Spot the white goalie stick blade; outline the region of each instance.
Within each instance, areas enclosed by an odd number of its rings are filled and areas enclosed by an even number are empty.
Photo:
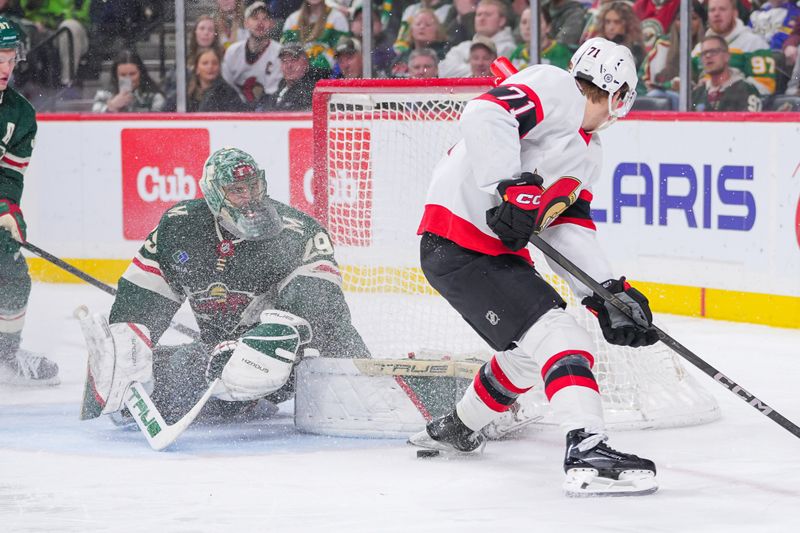
[[[137,382],[133,382],[126,391],[124,403],[128,409],[153,450],[161,451],[176,441],[178,437],[182,434],[195,419],[215,391],[220,379],[215,379],[204,394],[192,408],[179,420],[170,426],[166,423],[143,386]]]
[[[567,473],[563,488],[568,497],[604,497],[627,496],[641,496],[651,494],[658,490],[658,484],[652,471],[626,471],[621,473],[618,480],[598,476],[598,471],[594,469],[570,469]]]
[[[408,444],[424,450],[434,450],[439,452],[446,457],[473,457],[481,455],[485,447],[486,441],[484,440],[479,447],[474,450],[469,452],[461,451],[448,444],[432,439],[425,429],[409,437],[407,441]]]

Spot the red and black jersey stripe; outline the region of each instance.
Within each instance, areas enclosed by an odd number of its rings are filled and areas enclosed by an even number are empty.
[[[522,84],[509,84],[496,87],[476,98],[498,104],[514,116],[518,123],[519,138],[524,138],[544,117],[544,112],[538,95],[529,86]]]

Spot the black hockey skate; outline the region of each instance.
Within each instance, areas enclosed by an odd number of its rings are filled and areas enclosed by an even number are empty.
[[[22,349],[18,349],[11,353],[0,353],[0,383],[21,386],[54,386],[60,383],[58,375],[58,365],[41,355]]]
[[[607,435],[590,433],[582,429],[571,430],[567,435],[564,468],[567,478],[563,486],[568,496],[621,496],[650,494],[656,491],[658,486],[655,480],[656,468],[652,461],[630,454],[617,451],[606,445]]]
[[[485,436],[479,431],[474,431],[465,425],[458,416],[454,409],[452,412],[429,422],[424,430],[410,437],[408,443],[422,448],[447,452],[454,452],[458,454],[476,454],[481,452],[486,440]]]

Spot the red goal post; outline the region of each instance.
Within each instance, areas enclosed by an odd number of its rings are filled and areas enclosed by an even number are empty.
[[[458,119],[465,103],[493,86],[490,78],[472,79],[393,80],[324,80],[316,86],[313,103],[314,172],[312,189],[316,216],[326,224],[335,246],[354,323],[375,357],[402,357],[413,352],[418,357],[485,358],[491,355],[488,346],[427,283],[418,265],[419,243],[416,231],[422,212],[431,171],[442,155],[459,139]],[[685,370],[675,354],[663,345],[636,350],[607,345],[594,318],[574,300],[566,284],[547,267],[546,261],[533,251],[538,269],[568,301],[570,311],[595,339],[595,372],[602,394],[608,426],[626,428],[681,426],[706,422],[720,417],[716,401]],[[531,392],[539,395],[545,423],[554,423],[548,413],[541,385]]]

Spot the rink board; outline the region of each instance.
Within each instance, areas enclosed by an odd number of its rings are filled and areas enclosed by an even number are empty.
[[[602,181],[594,190],[593,215],[598,224],[599,235],[616,270],[641,283],[657,311],[800,328],[800,160],[790,148],[800,142],[800,125],[794,115],[780,114],[711,116],[670,114],[624,121],[602,134],[605,151]],[[32,242],[55,255],[75,261],[77,266],[113,284],[165,208],[178,200],[201,196],[196,184],[206,154],[223,146],[238,146],[252,153],[267,172],[271,196],[307,211],[313,203],[310,114],[268,115],[144,115],[40,115],[36,148],[27,174],[23,205]],[[74,281],[39,259],[29,262],[35,279],[45,281]],[[372,175],[373,181],[403,179],[403,169],[398,167],[393,175]],[[417,275],[415,266],[401,265]]]

